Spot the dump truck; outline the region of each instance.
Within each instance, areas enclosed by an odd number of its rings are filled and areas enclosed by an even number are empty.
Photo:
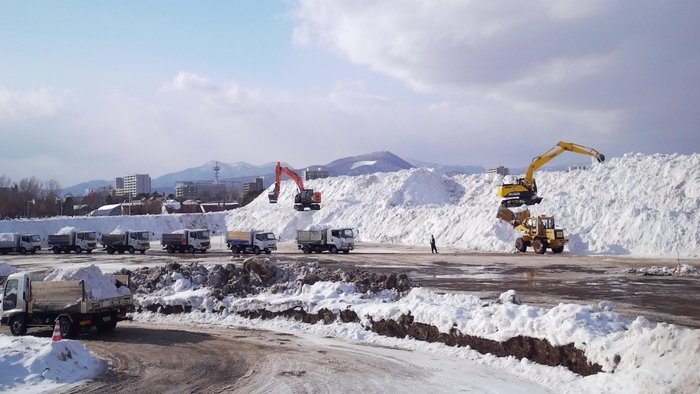
[[[37,250],[41,250],[41,237],[37,234],[4,233],[0,233],[0,253],[5,256],[9,253],[16,253],[24,255],[28,253],[35,254]]]
[[[319,253],[326,251],[330,253],[337,253],[341,251],[346,254],[353,250],[355,241],[354,236],[354,231],[350,228],[328,228],[320,230],[298,230],[296,239],[298,248],[306,254],[314,252]]]
[[[61,252],[68,253],[73,251],[79,255],[83,251],[90,253],[97,247],[96,232],[92,231],[71,231],[66,234],[57,234],[48,236],[48,248],[56,254],[60,254]]]
[[[195,253],[197,250],[204,254],[211,246],[209,230],[205,229],[185,229],[181,230],[178,230],[172,233],[162,233],[161,244],[166,251],[171,254],[176,251],[182,253]]]
[[[119,321],[127,320],[127,313],[134,310],[133,298],[131,294],[108,298],[93,300],[87,297],[84,280],[56,281],[43,281],[49,272],[20,272],[9,275],[5,283],[2,295],[2,305],[0,319],[0,325],[8,325],[13,336],[23,336],[30,327],[54,327],[56,322],[59,323],[61,338],[75,338],[79,333],[81,328],[95,327],[102,331],[113,330]],[[115,275],[117,286],[128,286],[128,275]]]
[[[568,241],[564,235],[564,230],[555,228],[555,222],[553,217],[545,215],[540,215],[535,217],[531,216],[529,210],[525,210],[518,212],[514,212],[504,206],[500,206],[497,214],[497,218],[509,222],[515,230],[521,232],[522,236],[517,238],[515,242],[516,249],[521,252],[525,252],[531,245],[536,254],[544,254],[549,247],[555,254],[562,253],[565,245]]]
[[[103,235],[101,241],[103,248],[105,248],[108,254],[113,254],[116,252],[120,254],[127,252],[133,255],[137,250],[143,255],[150,247],[150,237],[151,233],[147,231],[136,231],[130,230],[120,234],[107,234]]]
[[[252,253],[259,254],[263,252],[269,255],[273,250],[277,250],[277,240],[273,232],[249,231],[228,231],[226,240],[228,248],[235,254],[242,253]]]

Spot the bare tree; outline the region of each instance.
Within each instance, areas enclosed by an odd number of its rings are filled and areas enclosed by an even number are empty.
[[[34,199],[38,198],[42,189],[43,183],[33,176],[32,177],[26,178],[21,179],[18,184],[19,188],[20,195],[27,200]]]
[[[8,177],[3,174],[4,175],[0,175],[0,188],[3,188],[10,187],[12,184],[11,178]]]

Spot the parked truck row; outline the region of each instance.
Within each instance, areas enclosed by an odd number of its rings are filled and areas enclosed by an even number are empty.
[[[103,248],[109,254],[139,253],[143,254],[150,248],[151,232],[140,230],[129,230],[116,234],[104,234],[99,237],[97,232],[72,230],[66,233],[49,235],[47,242],[49,250],[56,254],[74,252],[79,254],[83,252],[90,253],[97,248],[98,237]],[[347,253],[354,249],[355,235],[352,228],[327,228],[319,230],[297,230],[296,242],[298,249],[307,254],[312,252]],[[234,254],[247,253],[258,254],[262,253],[269,254],[277,249],[277,238],[272,231],[227,231],[226,236],[226,245]],[[204,253],[211,248],[210,232],[206,229],[184,229],[162,234],[161,243],[162,248],[169,253]],[[21,254],[34,253],[41,248],[41,237],[35,234],[26,234],[6,233],[0,235],[0,253],[5,254],[16,252]]]

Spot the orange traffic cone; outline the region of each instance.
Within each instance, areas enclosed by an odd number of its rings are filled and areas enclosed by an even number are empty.
[[[54,330],[53,332],[52,341],[56,342],[61,341],[60,324],[58,320],[57,320],[55,324]]]

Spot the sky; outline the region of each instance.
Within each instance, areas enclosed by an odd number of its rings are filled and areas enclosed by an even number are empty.
[[[0,2],[0,174],[17,181],[32,175],[43,181],[55,179],[64,187],[91,180],[144,172],[156,177],[216,160],[227,163],[244,162],[256,165],[281,161],[298,168],[385,149],[403,158],[443,164],[522,167],[561,140],[592,147],[612,158],[628,153],[694,153],[700,151],[700,41],[700,3],[693,1],[575,1],[491,2],[408,0],[404,1],[264,0],[253,2],[242,1]]]

